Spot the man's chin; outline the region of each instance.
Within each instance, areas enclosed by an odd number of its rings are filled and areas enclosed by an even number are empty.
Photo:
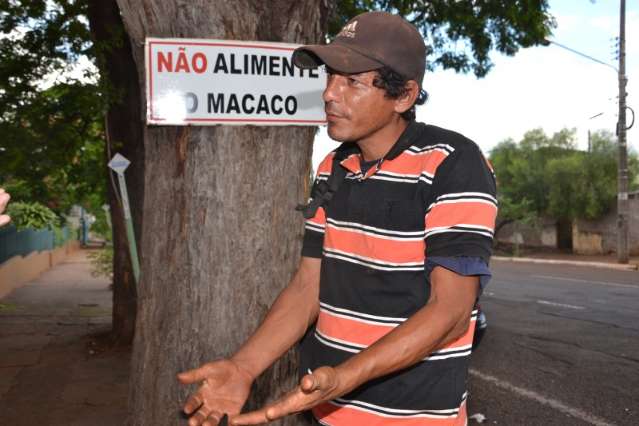
[[[348,136],[342,132],[340,132],[336,129],[334,125],[332,125],[329,123],[327,127],[327,133],[329,137],[333,140],[337,142],[348,142],[349,140]]]

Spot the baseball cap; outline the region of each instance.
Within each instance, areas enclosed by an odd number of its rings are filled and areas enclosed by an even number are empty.
[[[348,22],[333,41],[327,45],[306,45],[298,48],[294,51],[292,59],[294,64],[300,68],[315,68],[323,64],[339,72],[351,74],[374,70],[387,66],[408,80],[414,80],[421,86],[425,70],[426,48],[422,36],[414,26],[399,16],[384,12],[366,12],[355,17]]]

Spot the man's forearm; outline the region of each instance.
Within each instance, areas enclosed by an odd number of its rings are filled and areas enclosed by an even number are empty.
[[[369,381],[414,365],[435,350],[462,337],[467,332],[478,285],[476,277],[458,277],[459,282],[455,285],[464,286],[469,289],[468,293],[459,296],[460,300],[452,303],[451,294],[434,295],[424,307],[399,326],[369,347],[336,367],[340,382],[341,394],[346,393]]]
[[[302,337],[307,329],[317,318],[319,307],[319,277],[320,259],[304,258],[297,272],[289,284],[279,295],[271,307],[264,320],[254,333],[236,353],[232,358],[242,368],[254,378],[258,376],[287,351]]]

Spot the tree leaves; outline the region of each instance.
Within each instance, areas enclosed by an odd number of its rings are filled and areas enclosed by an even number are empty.
[[[559,219],[596,219],[607,213],[614,204],[617,191],[617,149],[615,140],[613,135],[606,131],[595,132],[592,137],[590,152],[578,151],[576,147],[574,130],[564,129],[549,137],[539,128],[526,133],[518,144],[511,140],[502,142],[493,149],[490,156],[497,178],[500,207],[500,219],[505,220],[517,220],[528,219],[527,212],[539,217],[546,215]],[[630,154],[630,181],[634,180],[639,170],[636,155]]]
[[[429,69],[440,67],[466,73],[471,71],[478,77],[484,77],[492,67],[490,53],[493,49],[507,55],[513,55],[521,48],[544,44],[556,24],[554,18],[549,14],[547,0],[484,0],[462,1],[438,0],[423,1],[413,0],[338,0],[332,19],[329,24],[329,35],[334,36],[348,20],[360,13],[372,10],[381,10],[402,15],[417,27],[425,38],[430,51],[427,63]]]
[[[105,174],[99,165],[104,164],[102,119],[107,102],[94,78],[74,77],[67,72],[81,56],[93,53],[86,21],[86,1],[0,1],[0,30],[5,34],[0,39],[0,106],[0,151],[3,166],[0,170],[0,180],[13,194],[15,199],[38,201],[60,211],[67,209],[71,204],[87,202],[95,194],[105,194]]]

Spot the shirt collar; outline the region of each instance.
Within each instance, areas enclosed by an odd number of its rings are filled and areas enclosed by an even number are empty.
[[[389,151],[384,157],[383,160],[393,160],[409,147],[410,147],[421,132],[423,125],[422,123],[419,123],[414,120],[411,120],[405,129],[396,142]]]
[[[411,120],[398,139],[385,156],[381,159],[377,165],[369,169],[366,177],[375,173],[381,166],[385,160],[392,160],[399,156],[404,151],[411,146],[422,130],[423,124],[415,121]],[[351,172],[355,174],[361,173],[361,165],[360,161],[361,151],[355,142],[347,142],[341,144],[337,149],[335,154],[341,165]]]

